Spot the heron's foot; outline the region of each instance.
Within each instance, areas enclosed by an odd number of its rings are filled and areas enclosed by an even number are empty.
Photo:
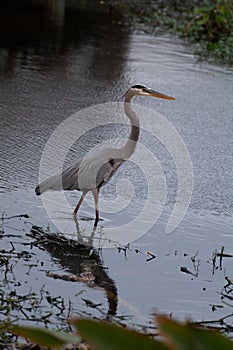
[[[86,216],[78,218],[82,221],[91,221],[95,220],[96,222],[96,219],[91,217],[84,217]],[[104,221],[104,219],[100,218],[99,219],[97,222],[100,221]]]
[[[83,216],[85,217],[80,217],[80,220],[85,221],[91,221],[94,219],[91,217],[87,217]]]

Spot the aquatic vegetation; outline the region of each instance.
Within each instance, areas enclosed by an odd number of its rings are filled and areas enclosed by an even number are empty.
[[[190,42],[198,44],[197,53],[202,57],[220,63],[233,64],[233,4],[231,0],[201,0],[197,2],[183,1],[162,1],[145,3],[144,5],[138,1],[133,2],[133,6],[126,3],[124,8],[125,18],[126,22],[130,22],[135,29],[146,27],[145,29],[154,33],[165,32],[185,38]],[[113,1],[115,7],[119,6],[120,1]]]
[[[216,318],[208,321],[185,323],[179,323],[168,317],[153,315],[148,323],[137,324],[133,317],[125,313],[116,313],[117,307],[117,290],[99,256],[92,247],[86,247],[73,240],[31,224],[28,220],[28,215],[20,215],[11,217],[3,215],[0,224],[1,235],[0,264],[0,272],[2,277],[0,281],[0,349],[43,349],[51,348],[72,349],[115,349],[135,349],[135,348],[168,350],[167,343],[170,350],[189,349],[192,344],[201,343],[203,349],[232,349],[232,342],[219,333],[221,332],[232,334],[233,281],[230,272],[227,277],[226,261],[233,259],[233,255],[227,246],[216,248],[206,263],[212,275],[223,273],[223,283],[217,293],[222,301],[209,304]],[[197,281],[202,270],[204,262],[197,250],[192,256],[182,251],[184,258],[182,265],[178,265],[180,273],[186,274],[191,281]],[[72,283],[77,285],[81,282],[80,288],[75,295],[76,299],[68,300],[62,295],[57,295],[45,281],[44,276],[49,279],[67,283],[68,290]],[[95,288],[100,290],[101,286],[106,286],[101,289],[107,293],[107,308],[102,307],[102,303],[83,294],[85,288]],[[146,263],[158,261],[159,257],[154,252],[131,248],[128,246],[115,248],[127,258],[127,253],[130,249],[137,254],[145,254]],[[217,316],[218,309],[224,310],[225,304],[232,309]],[[58,269],[50,262],[54,259],[64,265]],[[39,280],[37,289],[30,281]],[[86,306],[80,309],[74,305],[75,302]],[[76,268],[79,264],[82,269],[72,270],[72,262]],[[46,259],[45,250],[49,253],[52,259]],[[201,284],[204,294],[207,288]],[[175,251],[174,257],[182,253]],[[184,339],[182,343],[178,342],[180,337]],[[95,282],[93,276],[99,276]],[[26,271],[22,276],[19,271]],[[65,260],[57,260],[65,256]]]
[[[199,42],[202,49],[203,54],[208,55],[212,54],[215,59],[219,60],[223,60],[230,64],[233,64],[233,4],[228,0],[218,0],[213,3],[206,1],[204,2],[203,6],[194,8],[188,16],[191,20],[187,19],[178,28],[178,29],[182,36],[188,38],[194,42]]]

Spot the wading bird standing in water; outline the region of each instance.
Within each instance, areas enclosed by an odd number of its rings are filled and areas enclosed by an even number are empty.
[[[78,211],[88,191],[92,191],[95,204],[95,210],[96,216],[94,225],[97,226],[99,219],[99,212],[98,201],[100,188],[108,182],[122,163],[128,159],[132,154],[139,138],[140,128],[139,119],[131,108],[131,101],[134,96],[150,96],[170,100],[175,100],[175,98],[169,96],[155,91],[147,87],[140,85],[134,85],[124,94],[124,110],[131,123],[131,130],[127,143],[121,148],[109,148],[100,150],[87,155],[82,159],[72,164],[63,170],[61,174],[56,175],[44,181],[37,186],[35,190],[37,195],[40,195],[44,192],[50,190],[77,190],[82,191],[81,197],[74,211],[76,215]]]

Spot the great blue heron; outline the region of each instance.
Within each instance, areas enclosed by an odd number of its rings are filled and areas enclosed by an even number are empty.
[[[170,100],[176,100],[174,98],[141,85],[135,85],[128,89],[124,96],[124,110],[131,123],[131,131],[128,140],[124,146],[118,149],[112,148],[103,149],[87,155],[82,159],[72,164],[63,170],[61,174],[56,175],[44,181],[37,186],[35,190],[36,194],[39,195],[48,190],[77,190],[82,191],[81,197],[73,213],[76,215],[88,191],[92,191],[95,204],[95,212],[96,216],[94,225],[96,226],[99,220],[99,214],[98,201],[100,188],[108,182],[122,163],[130,157],[134,150],[139,137],[140,129],[139,119],[131,108],[131,101],[134,96],[150,96]]]

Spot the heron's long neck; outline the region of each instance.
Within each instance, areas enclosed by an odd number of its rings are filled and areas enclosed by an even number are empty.
[[[128,140],[125,145],[121,148],[122,157],[127,160],[132,154],[133,153],[137,143],[138,139],[139,139],[140,127],[139,119],[131,108],[131,100],[133,96],[134,95],[128,94],[125,97],[124,105],[124,109],[125,113],[128,117],[130,119],[131,125],[131,131]]]

